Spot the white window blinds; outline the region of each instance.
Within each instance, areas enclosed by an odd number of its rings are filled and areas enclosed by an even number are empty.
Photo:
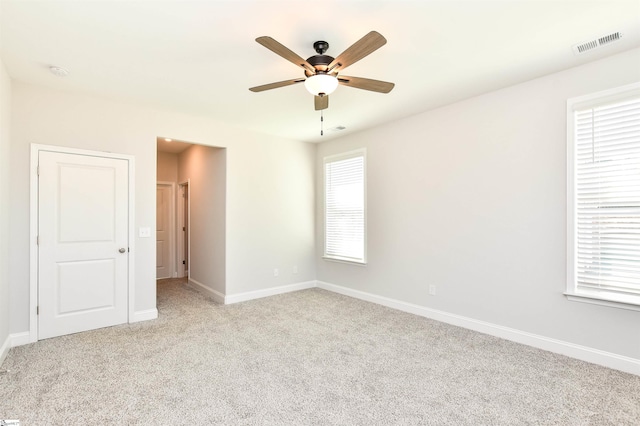
[[[636,95],[607,103],[600,102],[591,107],[579,107],[574,110],[573,195],[573,245],[573,291],[577,294],[636,304],[640,304],[640,95]]]
[[[342,155],[325,158],[324,162],[325,190],[325,257],[354,262],[365,263],[365,152],[360,150]]]

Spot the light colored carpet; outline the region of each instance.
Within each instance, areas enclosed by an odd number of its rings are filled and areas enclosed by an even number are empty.
[[[317,289],[308,290],[222,307],[173,279],[158,284],[158,320],[50,339],[12,349],[3,366],[11,371],[0,376],[0,418],[20,419],[23,425],[158,425],[163,424],[218,425],[640,425],[640,378],[532,348]]]

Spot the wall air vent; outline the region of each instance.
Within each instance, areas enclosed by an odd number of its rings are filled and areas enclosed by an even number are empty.
[[[599,38],[598,41],[600,45],[602,45],[610,43],[616,41],[620,39],[622,35],[620,32],[616,32]]]
[[[576,55],[584,53],[595,49],[601,46],[617,41],[624,35],[620,32],[615,32],[610,34],[595,38],[592,40],[572,46],[573,51]]]

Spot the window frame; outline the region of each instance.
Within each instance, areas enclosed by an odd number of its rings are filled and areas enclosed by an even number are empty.
[[[576,166],[575,161],[577,144],[576,139],[576,132],[575,113],[580,110],[611,104],[631,98],[640,97],[640,82],[639,82],[582,96],[567,99],[567,230],[566,247],[567,251],[566,268],[566,290],[564,294],[568,300],[606,306],[631,310],[640,311],[640,296],[626,295],[617,295],[613,293],[599,294],[581,291],[577,287],[576,277],[577,251],[576,232],[575,228],[577,220],[576,201]]]
[[[322,258],[325,260],[363,266],[367,264],[367,161],[366,148],[360,148],[341,153],[330,155],[323,158],[322,168],[323,172],[323,187],[322,191],[323,195],[323,253]],[[327,254],[327,197],[327,173],[326,164],[358,157],[363,157],[363,254],[362,259],[356,259],[332,255]]]

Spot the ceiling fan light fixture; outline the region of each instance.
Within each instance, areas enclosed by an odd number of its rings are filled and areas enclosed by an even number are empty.
[[[316,74],[309,77],[305,80],[305,86],[308,91],[315,96],[320,96],[329,95],[335,91],[338,86],[338,79],[334,76],[326,74]]]

